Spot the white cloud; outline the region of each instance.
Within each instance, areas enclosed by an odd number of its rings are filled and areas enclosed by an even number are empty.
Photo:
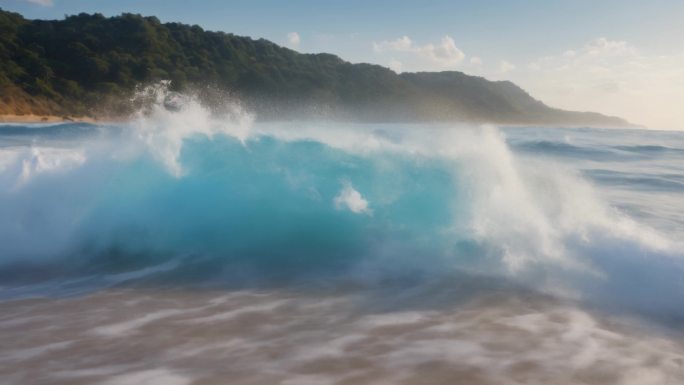
[[[529,71],[516,71],[510,74],[511,78],[536,97],[555,107],[574,110],[595,111],[610,115],[620,116],[634,123],[644,124],[652,128],[671,129],[684,129],[684,111],[681,107],[681,102],[684,98],[684,49],[679,53],[664,55],[646,55],[628,42],[601,37],[593,40],[584,45],[532,61],[527,67]]]
[[[584,53],[591,55],[611,55],[632,54],[636,53],[636,49],[624,41],[610,40],[604,37],[601,37],[589,43],[584,48]]]
[[[515,69],[517,67],[516,66],[509,62],[505,60],[503,60],[500,62],[499,69],[500,73],[505,74],[503,73],[507,73]]]
[[[290,32],[287,34],[287,38],[288,44],[292,47],[297,47],[299,46],[301,41],[300,36],[297,32]]]
[[[377,42],[373,42],[373,49],[376,54],[380,54],[388,52],[404,54],[415,62],[416,69],[431,70],[435,70],[452,69],[462,62],[466,55],[457,47],[453,38],[447,35],[442,38],[439,43],[435,44],[431,43],[423,45],[415,44],[407,35],[393,40]]]
[[[429,44],[421,49],[435,60],[443,62],[446,64],[458,64],[465,58],[465,54],[455,45],[455,41],[449,36],[445,36],[437,46]]]
[[[379,43],[373,43],[373,47],[375,52],[381,52],[391,50],[402,52],[411,52],[414,50],[412,41],[407,35],[402,37],[391,41],[383,41]]]
[[[475,56],[470,59],[470,64],[475,66],[479,66],[483,64],[482,59],[479,57]]]
[[[23,1],[27,2],[40,5],[43,6],[51,6],[53,5],[53,1],[51,0],[25,0]]]
[[[340,192],[334,199],[335,207],[339,210],[346,208],[357,214],[373,214],[369,207],[368,201],[356,190],[354,188],[350,182],[344,180],[342,189]]]

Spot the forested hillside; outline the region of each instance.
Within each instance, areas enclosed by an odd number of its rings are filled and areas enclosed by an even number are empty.
[[[60,20],[27,20],[18,14],[0,10],[0,114],[49,114],[122,115],[127,113],[126,99],[137,85],[170,79],[175,89],[209,86],[229,92],[241,100],[262,119],[309,117],[371,121],[452,121],[456,120],[501,123],[599,125],[626,125],[623,120],[592,113],[567,112],[547,107],[510,82],[494,82],[456,72],[398,74],[378,65],[352,64],[330,54],[301,54],[263,39],[256,40],[227,33],[206,31],[200,27],[174,23],[162,23],[156,18],[130,14],[107,18],[99,14],[79,14]]]

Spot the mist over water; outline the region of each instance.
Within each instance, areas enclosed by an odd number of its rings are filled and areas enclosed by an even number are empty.
[[[374,341],[356,358],[375,362],[366,383],[379,383],[393,367],[431,362],[447,346],[435,346],[424,334],[461,339],[443,360],[461,362],[476,351],[486,358],[468,368],[491,368],[502,362],[489,352],[500,328],[508,329],[513,346],[518,328],[525,331],[527,340],[545,341],[556,333],[567,333],[565,342],[584,341],[576,355],[576,368],[587,369],[582,383],[648,383],[684,378],[680,346],[668,345],[657,364],[625,377],[614,373],[640,367],[652,357],[645,355],[604,368],[594,366],[598,354],[619,356],[621,332],[586,314],[644,319],[675,334],[684,322],[684,134],[672,132],[381,124],[369,125],[328,122],[261,123],[235,105],[216,116],[191,97],[180,95],[175,108],[167,108],[169,93],[161,87],[146,90],[153,103],[130,122],[113,124],[2,125],[0,131],[0,294],[17,317],[50,316],[70,340],[68,345],[138,333],[151,324],[191,335],[195,323],[243,322],[242,317],[263,317],[265,329],[244,330],[236,323],[225,334],[242,341],[225,340],[225,354],[243,342],[257,361],[265,358],[257,346],[277,336],[269,334],[275,319],[287,316],[287,306],[320,309],[299,320],[326,334],[326,316],[347,326],[332,356],[359,341]],[[90,309],[101,297],[105,304],[114,289],[124,291],[121,313],[131,317],[115,324],[92,313],[75,336],[60,310],[48,310],[52,300]],[[139,376],[190,384],[196,369],[168,351],[151,369],[133,365]],[[98,367],[115,366],[90,375],[124,383],[137,380],[123,377],[125,347],[101,355]],[[300,364],[293,358],[260,379],[276,381],[293,376]],[[284,355],[299,343],[323,350],[321,338],[301,334],[301,340],[278,339]],[[469,372],[475,384],[515,377],[505,367],[489,372]],[[397,332],[405,327],[404,344],[372,348],[378,336]],[[170,302],[152,304],[153,312],[142,314],[135,304],[152,299],[160,289]],[[561,361],[550,359],[538,368],[526,368],[531,373],[562,371]],[[476,324],[486,325],[475,342],[459,334]],[[0,320],[0,334],[13,330],[12,315]],[[634,339],[623,343],[652,347],[665,342]],[[34,309],[19,298],[48,296]],[[148,340],[145,349],[161,351],[174,348]],[[226,292],[239,298],[228,308],[219,298]],[[302,326],[295,318],[287,328],[297,337]],[[336,383],[321,380],[327,373],[308,379],[316,383]],[[40,347],[58,342],[34,338]],[[158,367],[184,368],[184,375]],[[382,360],[372,355],[385,348]],[[244,372],[244,384],[254,379]],[[9,353],[0,366],[14,359]],[[505,299],[483,301],[491,295]],[[19,384],[28,379],[12,377]]]

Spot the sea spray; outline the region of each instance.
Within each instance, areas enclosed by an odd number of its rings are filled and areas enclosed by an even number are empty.
[[[178,177],[183,174],[182,168],[178,160],[184,140],[203,135],[209,139],[218,134],[234,137],[244,143],[247,138],[254,119],[253,115],[244,110],[238,102],[231,100],[223,103],[220,112],[214,113],[200,103],[199,97],[195,94],[189,95],[175,93],[169,90],[170,82],[164,81],[157,84],[144,87],[138,90],[133,98],[132,102],[141,106],[131,122],[132,130],[140,141],[146,144],[150,152],[173,174]]]

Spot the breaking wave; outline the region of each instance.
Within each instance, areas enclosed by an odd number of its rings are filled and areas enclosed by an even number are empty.
[[[607,200],[581,171],[569,164],[534,155],[534,151],[575,151],[571,145],[508,145],[507,134],[494,127],[383,125],[355,125],[325,122],[254,123],[254,117],[232,104],[217,115],[190,96],[174,96],[173,108],[169,108],[169,92],[163,85],[143,90],[151,103],[128,123],[88,125],[80,124],[0,128],[0,273],[6,282],[92,282],[119,284],[128,281],[249,283],[255,281],[281,282],[296,279],[327,279],[331,277],[372,281],[389,277],[439,277],[458,272],[499,277],[562,296],[607,302],[617,306],[681,316],[677,300],[684,297],[681,281],[681,241],[641,221]]]

